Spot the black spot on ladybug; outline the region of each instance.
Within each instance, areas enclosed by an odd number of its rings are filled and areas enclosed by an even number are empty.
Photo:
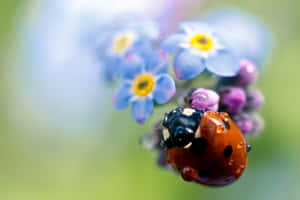
[[[208,143],[206,139],[204,138],[198,138],[194,140],[191,147],[190,146],[190,151],[195,154],[198,155],[202,154],[202,152],[203,154]]]
[[[227,158],[232,154],[233,150],[231,145],[229,145],[225,148],[224,153],[224,157]]]
[[[222,120],[225,128],[228,130],[230,129],[230,125],[228,121],[226,120]]]

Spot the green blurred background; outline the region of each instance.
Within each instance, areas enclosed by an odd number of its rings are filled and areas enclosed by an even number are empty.
[[[72,130],[54,126],[42,117],[34,105],[19,88],[18,81],[20,74],[16,63],[21,61],[18,55],[19,44],[16,38],[16,18],[22,16],[21,6],[30,3],[24,0],[1,0],[0,13],[0,70],[0,196],[0,200],[61,200],[126,199],[161,200],[170,199],[174,200],[187,199],[191,200],[206,199],[260,199],[265,200],[300,199],[300,167],[299,142],[300,138],[299,119],[300,94],[299,90],[300,80],[299,76],[300,68],[298,63],[300,48],[300,27],[297,23],[300,18],[300,1],[296,0],[242,0],[210,0],[204,4],[204,8],[215,8],[221,4],[228,3],[235,5],[252,13],[260,18],[270,26],[275,35],[276,43],[272,59],[258,83],[258,87],[262,89],[266,97],[266,103],[262,110],[262,114],[265,119],[265,128],[263,133],[257,137],[248,139],[254,150],[249,154],[249,166],[241,179],[232,185],[222,188],[215,189],[184,182],[175,175],[157,167],[155,163],[155,154],[142,149],[138,143],[139,137],[150,129],[150,123],[145,126],[140,126],[134,123],[127,112],[110,111],[105,124],[100,123],[85,129]],[[197,1],[190,15],[197,16]],[[99,121],[103,119],[99,112]]]

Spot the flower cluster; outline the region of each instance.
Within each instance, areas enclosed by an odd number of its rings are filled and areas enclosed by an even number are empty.
[[[170,53],[175,53],[174,64],[174,71],[178,79],[185,80],[191,79],[201,74],[205,69],[219,76],[234,76],[239,70],[238,58],[234,51],[231,48],[212,26],[206,23],[194,21],[196,22],[188,22],[180,24],[180,32],[172,35],[165,40],[162,44],[161,47]]]
[[[99,35],[97,43],[98,55],[104,64],[104,68],[102,69],[104,77],[107,81],[114,81],[120,76],[121,72],[121,64],[125,58],[129,55],[133,53],[139,53],[140,55],[151,51],[153,43],[158,39],[159,35],[159,30],[157,25],[152,21],[135,16],[127,16],[119,16],[113,19],[109,20],[104,24],[100,28],[101,33]]]
[[[240,64],[240,69],[237,75],[233,77],[220,79],[215,90],[200,88],[193,90],[187,98],[187,101],[190,107],[200,110],[204,110],[205,111],[209,110],[213,111],[226,112],[233,118],[241,130],[245,135],[255,133],[261,130],[263,124],[260,116],[256,112],[264,102],[264,98],[262,93],[258,90],[253,89],[250,87],[254,84],[258,74],[258,70],[254,63],[246,60],[242,60]]]
[[[237,42],[240,38],[230,35],[219,28],[223,24],[229,23],[233,32],[235,29],[234,24],[226,21],[220,22],[216,18],[212,19],[182,22],[179,26],[179,31],[164,38],[160,37],[160,31],[155,23],[149,20],[136,17],[123,16],[112,20],[100,27],[102,33],[97,44],[98,54],[104,66],[102,72],[108,82],[116,81],[120,83],[115,92],[113,102],[116,108],[121,110],[128,108],[131,104],[131,113],[134,120],[142,125],[149,118],[156,104],[164,104],[168,102],[175,96],[181,96],[191,89],[187,86],[193,81],[197,81],[199,76],[205,71],[216,77],[218,81],[217,87],[210,89],[199,88],[189,93],[186,104],[191,107],[206,111],[210,110],[227,112],[234,117],[245,134],[252,132],[257,129],[254,124],[258,124],[250,114],[259,107],[263,100],[261,92],[250,90],[248,86],[254,83],[258,74],[258,70],[253,62],[242,60],[250,57],[245,54],[245,49],[241,49]],[[243,128],[250,125],[251,123],[251,128]]]
[[[258,71],[256,65],[250,61],[246,60],[241,60],[241,68],[237,76],[230,78],[223,78],[219,81],[218,90],[221,98],[220,107],[221,110],[230,114],[245,135],[252,134],[258,132],[262,129],[263,123],[262,119],[257,113],[257,111],[264,102],[264,96],[259,90],[251,88],[255,82],[258,75]]]
[[[250,135],[259,132],[263,127],[263,120],[257,111],[264,102],[264,97],[260,91],[252,88],[256,80],[259,73],[257,67],[253,62],[246,60],[242,60],[240,63],[240,69],[236,76],[232,77],[224,77],[220,78],[217,84],[213,89],[199,88],[190,90],[184,98],[183,106],[205,111],[213,111],[226,112],[231,116],[244,135]],[[163,127],[160,120],[154,127],[152,135],[144,135],[141,139],[141,143],[144,148],[149,149],[156,150],[157,154],[157,165],[171,171],[175,171],[167,161],[166,154],[161,143],[163,135]]]
[[[144,135],[141,139],[141,144],[147,149],[157,150],[157,165],[181,174],[184,180],[207,185],[225,185],[233,182],[241,175],[247,165],[247,154],[250,150],[251,146],[246,143],[244,136],[251,135],[260,131],[263,126],[263,121],[257,111],[264,102],[264,97],[261,92],[253,87],[260,73],[261,65],[265,59],[262,53],[268,48],[264,40],[267,32],[263,26],[256,24],[254,19],[239,14],[232,15],[224,14],[207,17],[201,20],[182,22],[179,26],[178,31],[165,37],[158,34],[162,32],[155,23],[138,17],[123,17],[115,19],[102,26],[99,40],[97,44],[98,54],[103,64],[102,73],[107,81],[111,83],[114,81],[118,83],[113,99],[113,103],[116,109],[124,110],[130,107],[132,117],[138,124],[144,124],[151,115],[156,105],[165,104],[173,100],[173,104],[179,103],[181,107],[172,110],[156,121],[151,135]],[[213,82],[207,87],[199,77],[212,77]],[[211,170],[212,174],[200,174],[205,168]],[[220,167],[216,163],[226,163],[229,167]],[[190,167],[194,163],[200,163],[204,166]],[[231,156],[234,150],[234,158]],[[251,38],[245,37],[250,34]]]
[[[121,75],[122,83],[117,89],[114,98],[114,104],[117,109],[124,109],[128,107],[131,102],[132,104],[131,112],[133,118],[139,123],[144,123],[149,116],[152,112],[154,105],[154,101],[159,104],[163,104],[167,102],[172,98],[176,91],[175,85],[174,81],[171,76],[167,73],[168,69],[168,57],[164,50],[149,56],[146,61],[145,58],[135,55],[131,55],[126,58],[122,66],[122,71]]]

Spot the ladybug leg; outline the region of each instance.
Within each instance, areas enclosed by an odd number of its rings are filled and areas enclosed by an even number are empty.
[[[184,180],[189,182],[194,180],[198,178],[199,174],[198,176],[198,171],[195,169],[191,167],[187,166],[185,166],[185,167],[181,169],[181,175]]]

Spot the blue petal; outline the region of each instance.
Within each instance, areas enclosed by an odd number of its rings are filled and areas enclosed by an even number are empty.
[[[139,32],[140,30],[140,34],[145,37],[151,40],[154,40],[158,38],[160,34],[160,32],[157,24],[152,21],[148,20],[143,20],[142,22],[141,20],[140,26],[138,26],[136,27]]]
[[[143,58],[147,58],[147,57],[153,50],[153,44],[151,40],[141,39],[142,40],[137,40],[128,51],[128,54],[134,54],[139,56]]]
[[[116,80],[120,74],[120,66],[121,62],[119,58],[107,57],[104,61],[102,66],[102,70],[101,72],[104,78],[107,82],[112,82]]]
[[[158,24],[153,21],[143,17],[136,15],[122,15],[124,16],[119,16],[116,20],[118,26],[121,27],[126,30],[133,30],[137,33],[145,38],[149,39],[154,40],[158,38],[160,33],[159,30]]]
[[[179,30],[183,32],[186,32],[188,30],[194,30],[196,27],[197,29],[198,23],[196,20],[186,20],[188,21],[184,21],[179,24]]]
[[[177,78],[181,80],[188,80],[193,78],[197,76],[203,72],[205,68],[203,61],[200,55],[195,54],[188,50],[182,50],[175,56],[174,63],[174,71],[176,75]]]
[[[199,31],[204,30],[202,31],[207,31],[211,32],[212,30],[211,31],[211,26],[207,23],[203,21],[199,20],[191,20],[189,21],[185,21],[180,23],[179,26],[179,30],[182,32],[189,33],[187,32],[194,31]]]
[[[131,110],[132,117],[133,117],[135,121],[143,125],[146,120],[151,114],[153,110],[154,104],[152,99],[148,98],[142,98],[144,99],[139,99],[134,102],[133,103]]]
[[[130,55],[126,57],[122,64],[121,69],[121,77],[126,80],[133,80],[136,76],[137,75],[142,73],[144,69],[145,65],[144,60],[140,57],[136,55]]]
[[[168,72],[169,62],[169,58],[167,52],[163,50],[161,50],[154,53],[150,53],[152,54],[148,55],[148,61],[145,68],[147,72],[151,72],[153,74],[163,74]]]
[[[163,41],[160,47],[161,49],[165,50],[169,53],[173,53],[180,48],[180,44],[184,42],[184,34],[174,34],[170,36]]]
[[[245,58],[247,58],[259,64],[263,64],[269,57],[272,49],[273,43],[273,38],[272,34],[267,26],[262,22],[254,16],[242,10],[233,7],[225,8],[218,10],[217,9],[216,13],[212,14],[210,18],[211,21],[217,29],[219,33],[231,43],[235,51]],[[232,34],[232,30],[234,30],[235,34]]]
[[[125,109],[129,106],[131,97],[132,97],[132,93],[130,92],[132,87],[130,84],[121,84],[116,90],[114,97],[113,102],[116,108],[121,110],[123,109]]]
[[[158,80],[156,82],[156,87],[154,93],[154,99],[158,104],[162,104],[166,103],[173,97],[176,92],[175,82],[171,76],[167,74],[163,74],[165,75],[160,76]]]
[[[208,70],[209,71],[219,76],[230,77],[237,75],[238,72],[240,68],[239,60],[238,57],[237,57],[229,51],[220,51],[215,55],[213,56],[209,56],[206,60],[206,66]]]

